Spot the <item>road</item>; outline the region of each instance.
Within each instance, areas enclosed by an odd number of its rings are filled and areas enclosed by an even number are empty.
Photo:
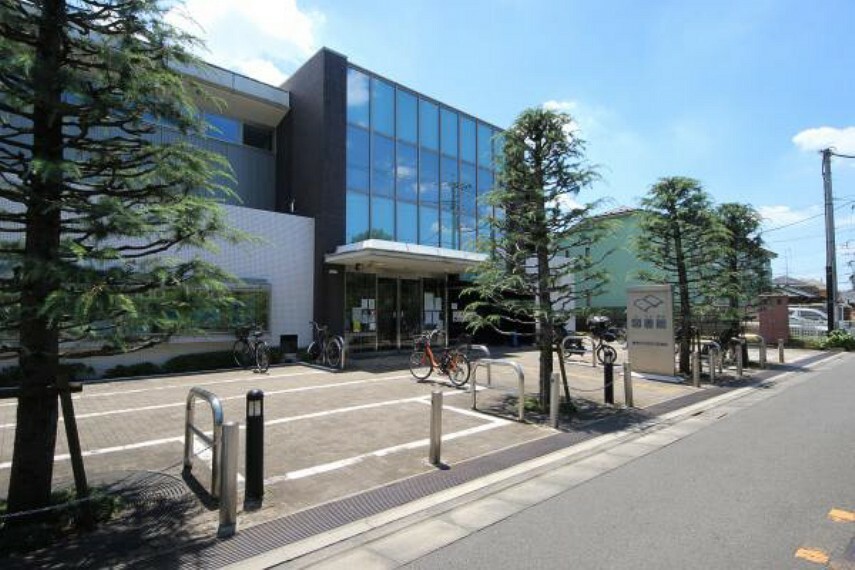
[[[716,416],[697,419],[707,424],[692,433],[478,531],[414,561],[408,567],[416,569],[588,568],[777,568],[855,568],[852,561],[855,530],[855,379],[855,355],[843,354],[822,363],[810,371],[791,374],[789,378],[765,390],[757,389],[739,402],[704,412]]]

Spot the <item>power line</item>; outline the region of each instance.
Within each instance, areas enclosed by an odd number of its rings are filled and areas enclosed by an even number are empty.
[[[761,235],[796,225],[821,217],[825,216],[825,213],[821,213],[797,221],[781,225],[761,232]],[[836,210],[841,208],[847,205],[855,204],[855,200],[850,200],[839,205],[834,208]]]

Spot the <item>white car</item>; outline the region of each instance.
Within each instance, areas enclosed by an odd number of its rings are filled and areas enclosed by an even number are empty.
[[[828,322],[825,313],[817,309],[809,308],[789,308],[789,322],[790,326],[797,326],[814,330],[823,331],[828,331]]]

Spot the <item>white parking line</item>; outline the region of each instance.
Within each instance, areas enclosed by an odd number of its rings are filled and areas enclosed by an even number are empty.
[[[424,401],[430,396],[422,396],[413,398],[401,399],[356,406],[335,409],[317,413],[295,416],[268,421],[264,425],[271,425],[314,418],[370,408],[403,403]],[[177,442],[184,443],[184,435],[177,436],[157,439],[117,446],[85,451],[81,453],[83,457],[109,454]],[[509,421],[498,418],[487,418],[498,427]],[[64,461],[70,458],[69,454],[55,455],[54,461]],[[446,395],[461,395],[469,393],[456,390],[443,393]],[[0,463],[0,470],[11,468],[11,462]],[[385,379],[374,379],[358,382],[380,381]],[[464,411],[448,407],[447,409],[459,412]],[[245,429],[245,425],[241,425],[240,429]],[[210,431],[206,434],[211,436]]]
[[[73,400],[77,400],[120,395],[150,392],[171,389],[187,389],[193,386],[204,386],[245,382],[249,380],[263,380],[308,375],[326,374],[322,371],[311,370],[303,372],[274,375],[267,374],[250,376],[235,379],[217,380],[188,384],[176,384],[153,386],[149,387],[109,392],[101,392],[89,393],[73,396]],[[0,407],[16,406],[17,402],[0,403]]]
[[[329,472],[351,466],[371,457],[382,457],[399,452],[429,446],[429,439],[421,439],[411,442],[397,445],[336,461],[286,473],[286,474],[265,479],[264,484],[269,485],[288,480],[294,480]],[[448,441],[494,429],[506,425],[506,423],[497,421],[448,434],[442,437],[443,442]]]
[[[404,378],[409,376],[394,376],[390,377],[386,377],[311,386],[306,386],[279,390],[265,391],[265,397],[269,396],[301,392],[366,384]],[[183,400],[179,402],[173,402],[133,408],[126,408],[79,414],[74,414],[77,420],[123,414],[186,406],[186,401]],[[245,399],[245,394],[238,395],[219,398],[221,402]],[[0,424],[0,429],[10,429],[15,427],[16,423]],[[58,421],[64,421],[61,416]]]

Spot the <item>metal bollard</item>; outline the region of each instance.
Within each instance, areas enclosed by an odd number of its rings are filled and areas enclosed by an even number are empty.
[[[743,369],[742,348],[741,344],[736,352],[736,355],[737,379],[741,379],[743,376]]]
[[[709,371],[710,383],[715,385],[716,379],[716,375],[717,371],[716,369],[719,358],[718,355],[718,351],[710,349],[708,353]]]
[[[238,461],[239,453],[239,424],[235,422],[227,422],[222,427],[222,450],[221,463],[222,475],[220,483],[221,489],[219,512],[219,525],[217,535],[222,538],[234,535],[236,531]]]
[[[560,373],[553,373],[551,377],[550,392],[550,426],[557,429],[559,425],[559,421],[560,385]]]
[[[613,368],[614,366],[612,362],[605,362],[603,366],[604,374],[604,403],[614,405],[614,379]]]
[[[624,385],[625,395],[625,405],[628,407],[634,407],[633,394],[632,380],[631,373],[631,366],[630,362],[625,362],[623,365]]]
[[[692,351],[692,379],[694,387],[700,387],[700,368],[701,364],[699,351]]]
[[[591,352],[591,361],[592,367],[596,367],[597,363],[596,360],[596,351],[597,347],[593,340],[591,342],[592,347]]]
[[[264,489],[264,415],[263,406],[264,394],[261,390],[253,389],[246,393],[246,436],[245,465],[246,473],[244,509],[258,509],[262,504]]]
[[[761,369],[767,369],[767,349],[765,341],[761,338],[759,350],[759,365]]]
[[[779,363],[783,364],[785,362],[784,345],[784,340],[782,339],[778,339],[778,355]]]
[[[430,443],[429,448],[429,460],[432,465],[438,466],[441,462],[442,413],[443,395],[441,391],[433,391],[431,397]]]

